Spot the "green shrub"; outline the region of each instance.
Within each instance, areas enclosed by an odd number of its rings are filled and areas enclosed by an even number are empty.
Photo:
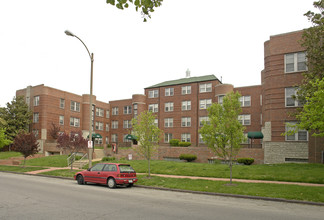
[[[179,146],[184,147],[188,147],[192,144],[189,142],[179,142]]]
[[[102,161],[114,161],[115,159],[115,157],[104,157],[103,156]]]
[[[251,165],[254,161],[254,159],[252,158],[238,158],[237,161],[239,163],[247,165]]]
[[[180,140],[176,139],[171,139],[169,142],[171,146],[179,146],[179,144]]]
[[[181,154],[179,157],[180,160],[185,160],[189,162],[193,161],[197,159],[197,156],[196,155],[188,154]]]

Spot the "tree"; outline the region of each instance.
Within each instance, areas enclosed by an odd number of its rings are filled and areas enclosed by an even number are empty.
[[[4,148],[3,147],[8,145],[12,143],[12,141],[8,139],[7,135],[5,133],[5,129],[1,128],[0,128],[0,149]]]
[[[0,111],[0,118],[1,118],[6,122],[3,128],[7,128],[5,132],[9,139],[13,140],[19,131],[22,130],[28,131],[31,120],[32,112],[28,109],[28,105],[25,103],[24,98],[23,96],[18,96],[13,99],[11,103],[8,102],[6,105],[6,108],[1,108]]]
[[[306,48],[307,54],[307,60],[308,72],[304,74],[304,78],[297,95],[297,99],[303,103],[305,103],[304,107],[297,114],[296,118],[300,120],[300,122],[297,127],[301,129],[312,130],[314,136],[324,136],[324,120],[323,111],[321,111],[323,100],[322,92],[323,92],[324,61],[324,60],[324,1],[315,1],[313,4],[315,8],[319,9],[320,13],[316,13],[309,11],[304,15],[312,22],[313,26],[307,29],[305,29],[302,36],[301,45]]]
[[[39,143],[38,143],[36,138],[34,134],[30,133],[25,132],[27,131],[21,130],[15,138],[13,144],[12,148],[14,151],[22,153],[24,157],[24,162],[23,167],[25,166],[26,158],[31,155],[37,154],[39,150],[38,147]]]
[[[229,161],[230,173],[230,184],[232,184],[232,161],[239,151],[242,145],[241,144],[245,139],[243,131],[244,131],[245,127],[239,122],[238,117],[242,110],[239,100],[240,94],[232,92],[225,96],[223,100],[223,104],[214,103],[208,108],[208,112],[209,122],[204,122],[203,126],[200,130],[203,140],[208,147],[213,150],[216,155]]]
[[[56,124],[52,122],[51,126],[52,124],[52,126],[49,131],[50,136],[54,139],[56,140],[58,138],[60,130],[60,127],[56,125]]]
[[[148,162],[148,177],[150,177],[150,161],[153,156],[157,153],[158,147],[158,142],[162,133],[162,131],[154,124],[155,118],[155,117],[152,113],[148,111],[145,111],[140,114],[138,118],[134,118],[132,121],[133,125],[133,130],[134,134],[137,138],[139,145],[138,150],[137,148],[137,153],[145,158]]]
[[[116,4],[116,0],[106,0],[107,4],[110,4],[116,6],[117,8],[122,10],[129,7],[129,4],[133,4],[135,7],[135,8],[137,12],[139,8],[140,9],[142,10],[141,13],[144,18],[144,22],[148,21],[147,20],[146,18],[151,18],[151,17],[150,13],[154,12],[154,8],[159,7],[162,5],[163,0],[117,0],[117,2]]]
[[[69,152],[70,155],[81,151],[87,149],[87,140],[83,138],[81,130],[77,132],[71,132],[71,134],[70,135],[65,132],[64,133],[59,135],[57,139],[57,143],[59,144],[56,146],[66,152]],[[73,163],[71,163],[71,171],[73,168]]]

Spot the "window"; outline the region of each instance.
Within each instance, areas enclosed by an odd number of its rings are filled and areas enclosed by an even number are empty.
[[[169,103],[165,103],[165,112],[169,112],[173,111],[173,102],[167,102]]]
[[[39,113],[33,113],[33,123],[38,123],[39,121]]]
[[[109,144],[109,137],[107,135],[105,138],[105,143],[108,144]]]
[[[165,96],[173,96],[174,94],[174,88],[166,88],[165,91]]]
[[[32,131],[35,137],[37,138],[39,135],[39,131],[37,129],[33,129]]]
[[[208,83],[204,84],[200,84],[199,86],[199,89],[200,93],[211,92],[212,90],[212,83]]]
[[[210,99],[203,99],[201,100],[200,101],[200,109],[206,109],[212,105],[212,100]]]
[[[106,118],[109,118],[110,116],[110,110],[106,110]]]
[[[289,88],[285,88],[285,106],[288,107],[293,107],[302,106],[302,104],[298,102],[299,101],[295,98],[297,95],[298,88],[296,87],[291,87]]]
[[[103,141],[102,138],[96,138],[95,140],[95,144],[101,145],[102,143],[103,145]]]
[[[71,105],[70,108],[73,112],[74,111],[80,112],[80,103],[79,102],[71,101]]]
[[[242,107],[251,106],[251,96],[241,96],[239,99],[240,103]]]
[[[183,86],[181,90],[182,91],[182,95],[191,94],[191,86]]]
[[[248,133],[244,133],[245,140],[242,141],[241,144],[249,144],[249,142]]]
[[[239,115],[238,118],[239,122],[243,125],[250,125],[251,123],[251,115]]]
[[[165,118],[164,121],[164,127],[167,127],[165,128],[169,127],[173,127],[173,118]]]
[[[64,125],[64,117],[65,116],[61,115],[59,117],[59,125]]]
[[[191,127],[191,117],[182,117],[181,120],[181,127]]]
[[[112,134],[111,138],[111,142],[116,143],[118,142],[118,135],[116,134]]]
[[[158,112],[158,104],[149,104],[148,109],[150,112]]]
[[[137,117],[138,113],[138,105],[136,104],[133,105],[134,113],[134,117]]]
[[[218,98],[218,104],[222,105],[223,104],[223,100],[225,96],[226,95],[219,95]]]
[[[132,127],[132,123],[131,120],[124,120],[123,123],[123,128],[131,128]]]
[[[111,128],[114,129],[118,129],[118,121],[112,121],[111,124]]]
[[[103,122],[95,122],[95,126],[96,130],[103,130]]]
[[[262,95],[260,95],[260,104],[262,107]]]
[[[191,110],[191,101],[182,101],[181,110],[184,111]]]
[[[60,108],[63,109],[65,108],[65,99],[62,99],[61,97],[60,102]]]
[[[158,96],[158,90],[152,90],[148,92],[148,98],[157,98]]]
[[[109,129],[109,124],[106,124],[106,130],[108,133]]]
[[[204,143],[205,143],[203,139],[202,134],[199,134],[199,143],[203,144]]]
[[[191,137],[190,133],[183,133],[185,134],[181,134],[181,142],[191,142]]]
[[[157,128],[158,126],[158,119],[154,119],[154,124]]]
[[[285,57],[285,73],[296,72],[301,71],[305,71],[307,70],[306,61],[306,53],[304,52],[297,52],[299,53],[294,53],[286,54]]]
[[[34,96],[34,106],[38,106],[39,104],[40,97],[38,96]]]
[[[165,133],[164,136],[164,143],[169,143],[172,138],[173,140],[172,136],[172,133]]]
[[[118,115],[118,107],[113,107],[112,110],[112,115]]]
[[[297,132],[293,134],[289,135],[287,133],[286,137],[286,141],[307,141],[308,139],[308,132],[305,130],[299,130],[295,127],[297,123],[295,122],[290,122],[286,124],[285,132],[293,131],[297,130]]]
[[[96,116],[103,117],[104,117],[104,109],[98,108],[96,108]]]
[[[70,118],[70,126],[76,127],[80,127],[80,119],[79,118],[71,117]]]
[[[210,123],[210,121],[208,116],[203,116],[199,117],[199,126],[202,127],[204,122],[208,123],[209,125]]]
[[[131,114],[132,112],[132,106],[124,106],[124,114]]]

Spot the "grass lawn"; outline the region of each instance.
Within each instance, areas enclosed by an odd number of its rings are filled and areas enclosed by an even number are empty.
[[[26,166],[36,166],[53,167],[67,167],[67,155],[52,155],[54,156],[50,156],[37,158],[26,160]]]
[[[54,176],[68,177],[73,178],[75,173],[79,171],[80,171],[82,170],[73,169],[72,171],[69,169],[66,169],[62,170],[57,170],[45,172],[44,172],[40,174]]]
[[[21,157],[22,155],[21,153],[12,151],[7,151],[9,152],[0,152],[0,160],[4,159],[8,159],[12,157]]]
[[[47,168],[39,167],[27,167],[23,168],[22,166],[14,166],[0,165],[0,171],[4,171],[19,172],[23,173],[24,172],[28,172],[38,170],[46,169]]]
[[[208,192],[221,193],[232,194],[245,195],[265,197],[276,198],[280,198],[292,200],[297,200],[319,202],[324,202],[324,187],[314,187],[304,186],[290,185],[276,184],[254,183],[239,183],[235,182],[234,185],[229,186],[224,182],[220,181],[200,180],[178,179],[158,177],[156,176],[152,177],[149,179],[142,175],[138,175],[139,180],[137,184],[142,185],[158,187],[167,188],[188,190]]]

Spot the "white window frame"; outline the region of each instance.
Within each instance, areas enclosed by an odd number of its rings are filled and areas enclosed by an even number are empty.
[[[65,108],[65,99],[61,98],[60,99],[60,108],[63,109]]]
[[[199,127],[202,127],[203,125],[204,120],[206,123],[210,124],[210,120],[208,116],[200,116],[199,119]]]
[[[59,118],[59,125],[64,125],[64,115],[60,115]]]
[[[39,114],[40,113],[37,112],[33,113],[33,123],[39,123]]]
[[[34,106],[39,106],[40,98],[40,96],[34,96]]]
[[[117,107],[112,107],[112,115],[118,115],[119,111],[119,108]]]
[[[165,133],[164,138],[164,143],[169,143],[172,138],[173,140],[173,136],[172,133]]]
[[[181,94],[184,95],[191,94],[191,86],[190,85],[188,86],[182,86],[181,90]]]
[[[243,115],[239,115],[238,118],[239,122],[243,125],[251,125],[251,115],[249,114],[241,114]]]
[[[124,106],[124,110],[123,113],[124,115],[128,114],[132,114],[132,106]]]
[[[203,140],[202,134],[199,134],[199,142],[200,144],[204,144],[205,142]]]
[[[95,126],[96,130],[103,130],[103,124],[105,123],[101,122],[95,122]]]
[[[174,88],[165,88],[165,96],[173,96],[174,94]]]
[[[222,105],[223,104],[223,100],[225,96],[225,95],[218,95],[218,104]]]
[[[200,84],[199,87],[199,92],[201,93],[212,92],[212,83],[203,83],[205,84]]]
[[[70,117],[70,126],[76,127],[80,127],[80,119],[75,117]]]
[[[96,116],[103,117],[104,117],[104,109],[100,108],[96,108]]]
[[[148,98],[157,98],[158,96],[159,91],[157,90],[151,90],[149,91],[148,92]]]
[[[199,102],[199,108],[202,109],[206,109],[212,105],[212,99],[201,99]]]
[[[109,125],[110,124],[106,123],[106,130],[108,133],[109,129]]]
[[[305,130],[297,130],[299,131],[294,134],[290,135],[285,135],[285,140],[288,141],[308,141],[308,132]],[[295,125],[298,123],[296,122],[287,122],[285,126],[285,130],[286,132],[297,129],[297,128],[289,126],[289,124],[291,125]],[[300,136],[300,135],[303,131],[304,134],[306,132],[306,136],[306,140],[299,140]],[[305,135],[302,135],[304,136],[305,136]]]
[[[241,96],[239,99],[241,106],[242,107],[250,107],[251,105],[251,96]]]
[[[181,127],[191,127],[191,117],[182,117],[181,120]]]
[[[284,60],[285,64],[285,73],[289,73],[300,72],[307,71],[307,61],[306,52],[304,51],[300,52],[297,52],[293,53],[285,54]],[[293,65],[293,70],[288,70],[287,65]],[[300,68],[298,64],[301,63],[302,63],[305,68]],[[291,60],[292,58],[292,62],[287,61],[290,59]],[[302,61],[299,61],[300,58],[302,58]],[[299,57],[302,56],[304,57]]]
[[[132,128],[132,124],[131,120],[124,120],[123,123],[123,128],[127,129],[128,128]]]
[[[189,133],[182,133],[181,136],[181,142],[191,142],[191,134]]]
[[[80,112],[80,103],[75,101],[72,101],[71,99],[70,110],[73,111]]]
[[[111,120],[111,129],[118,129],[118,121],[117,120],[113,120],[112,122]]]
[[[148,108],[149,111],[154,113],[158,112],[158,104],[150,104],[149,103]]]
[[[167,128],[172,128],[173,126],[173,118],[165,118],[164,121],[164,127]]]
[[[111,137],[111,142],[113,143],[117,143],[118,141],[118,135],[116,134],[112,134]]]
[[[157,128],[158,126],[158,119],[154,119],[154,124]]]
[[[106,110],[106,118],[109,118],[110,116],[110,110]]]
[[[165,112],[172,112],[174,109],[174,103],[172,102],[168,102],[166,103],[165,104],[165,109],[164,107]]]
[[[191,110],[191,101],[190,100],[188,101],[182,101],[181,106],[181,110],[183,111],[187,111]]]
[[[298,87],[287,87],[289,88],[285,88],[285,107],[298,107],[302,106],[298,101],[298,100],[293,98],[293,96],[294,96],[298,97],[297,96]],[[294,105],[288,105],[288,99],[292,99],[294,101]],[[292,95],[287,95],[287,94],[289,90],[294,90]]]

